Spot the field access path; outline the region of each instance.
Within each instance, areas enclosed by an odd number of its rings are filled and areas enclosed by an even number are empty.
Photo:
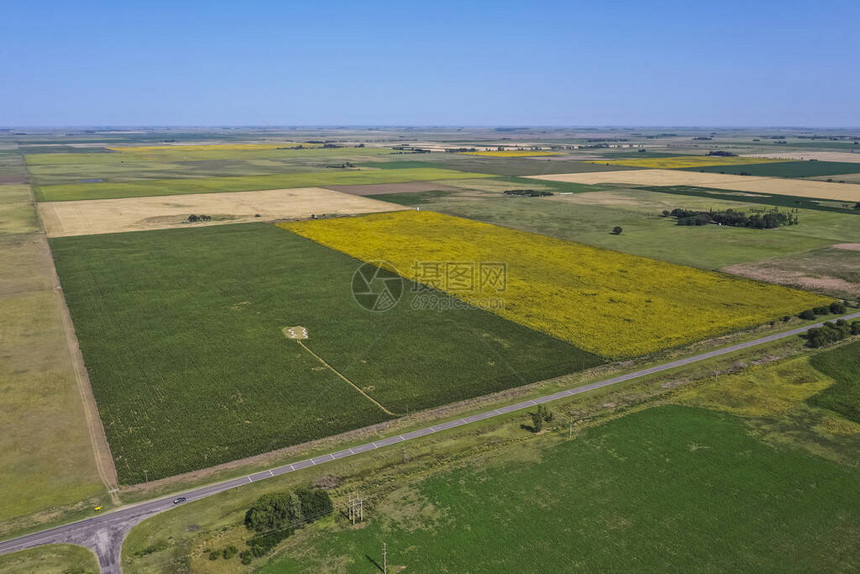
[[[695,363],[775,341],[799,335],[814,327],[822,326],[823,322],[771,335],[658,365],[525,401],[409,432],[335,452],[281,466],[242,477],[190,490],[177,496],[183,496],[190,502],[245,485],[399,443],[514,412],[526,410],[535,406]],[[97,554],[102,573],[121,573],[121,543],[131,528],[146,518],[174,507],[174,497],[167,497],[120,508],[111,512],[39,532],[0,542],[0,555],[53,543],[70,543],[87,547]],[[841,318],[848,320],[860,317],[860,311]]]

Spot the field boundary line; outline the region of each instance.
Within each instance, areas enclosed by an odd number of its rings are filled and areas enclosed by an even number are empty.
[[[28,186],[30,197],[39,226],[39,232],[44,238],[50,261],[50,270],[53,288],[57,298],[57,303],[69,354],[79,393],[81,397],[85,420],[87,425],[92,446],[97,472],[114,504],[119,504],[118,489],[118,476],[102,421],[98,413],[98,409],[74,327],[57,272],[52,251],[36,201],[32,176],[25,158],[20,154],[28,176]]]
[[[297,343],[326,367],[336,374],[340,378],[346,382],[359,393],[388,415],[396,417],[403,416],[392,412],[365,392],[353,382],[331,366],[321,357],[311,350],[299,339],[295,339]]]

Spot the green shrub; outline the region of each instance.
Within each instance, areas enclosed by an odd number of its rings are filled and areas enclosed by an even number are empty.
[[[815,319],[816,315],[814,311],[810,309],[802,311],[799,315],[798,315],[800,319],[809,320]]]
[[[236,547],[232,545],[228,545],[223,551],[223,556],[224,560],[232,558],[238,551]]]
[[[831,303],[829,307],[830,313],[835,314],[841,314],[845,313],[846,308],[844,303],[836,301],[836,302]]]
[[[254,556],[250,550],[244,550],[239,555],[242,564],[247,565],[251,564]]]
[[[218,559],[219,558],[219,554],[218,552],[213,550],[209,552],[208,558],[210,561],[214,561]]]
[[[830,308],[826,306],[820,306],[812,309],[813,313],[816,315],[826,315],[830,314]]]

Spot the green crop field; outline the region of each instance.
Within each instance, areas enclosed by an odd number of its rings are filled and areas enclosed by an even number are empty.
[[[696,168],[686,168],[682,171],[698,171],[703,172],[772,177],[800,178],[807,177],[860,173],[860,163],[815,161],[788,161],[786,162],[712,166]]]
[[[509,388],[599,364],[600,359],[562,342],[476,309],[421,310],[411,308],[412,284],[407,282],[402,302],[387,312],[370,312],[357,305],[351,294],[352,277],[360,262],[268,224],[242,225],[55,239],[51,244],[122,484],[132,483],[205,467],[383,421],[392,418],[282,333],[284,327],[303,326],[309,330],[308,347],[394,414],[400,414]],[[453,300],[439,294],[443,306],[454,307]]]
[[[490,177],[482,174],[430,168],[416,169],[343,171],[336,171],[248,176],[238,176],[209,178],[155,179],[114,183],[103,182],[40,186],[36,187],[37,201],[55,201],[174,195],[181,194],[227,192],[336,185],[349,185],[399,183],[418,181]]]
[[[398,160],[386,161],[390,158],[376,158],[375,162],[363,164],[384,169],[400,169],[404,166],[412,166],[435,167],[482,173],[500,176],[526,176],[565,173],[585,172],[633,169],[628,167],[615,165],[595,164],[577,160],[536,158],[496,157],[486,157],[448,153],[443,154],[422,154],[420,160],[412,160],[402,161]]]
[[[461,468],[419,480],[372,508],[370,523],[364,529],[326,528],[288,541],[280,556],[259,571],[266,573],[373,571],[373,560],[380,561],[380,542],[387,541],[389,567],[414,572],[659,572],[714,571],[764,572],[849,571],[859,567],[857,529],[860,524],[860,504],[853,492],[860,477],[858,469],[834,463],[794,448],[773,448],[750,435],[743,421],[730,415],[687,407],[663,406],[626,416],[585,432],[574,440],[540,450],[513,449],[492,459],[479,459]]]
[[[860,423],[860,341],[858,341],[814,356],[811,363],[815,368],[834,379],[836,383],[809,399],[810,403],[816,406],[828,409],[839,414],[852,421]]]

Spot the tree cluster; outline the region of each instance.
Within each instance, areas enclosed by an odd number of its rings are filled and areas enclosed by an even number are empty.
[[[799,221],[797,209],[790,212],[779,211],[778,207],[764,213],[754,213],[749,215],[744,212],[729,209],[722,211],[705,211],[681,209],[677,208],[670,211],[664,210],[663,215],[667,217],[676,217],[677,225],[688,226],[700,226],[712,223],[735,227],[743,227],[757,229],[771,229],[787,225],[797,225]]]
[[[807,341],[807,347],[816,348],[829,345],[844,339],[850,336],[860,335],[860,320],[849,323],[843,319],[839,319],[835,323],[831,322],[827,322],[821,327],[809,329],[804,336]]]
[[[249,564],[254,557],[263,556],[298,529],[333,512],[333,504],[327,492],[317,489],[300,488],[293,491],[268,494],[260,497],[245,515],[245,527],[257,534],[247,542],[249,549],[240,553],[243,564]]]
[[[538,406],[537,411],[529,413],[532,420],[532,426],[528,428],[534,433],[538,433],[542,431],[544,422],[551,422],[553,419],[553,412],[542,404]]]
[[[717,151],[711,151],[707,154],[710,156],[727,157],[735,157],[738,155],[736,154],[731,152],[719,150]]]
[[[209,221],[211,220],[211,216],[205,215],[201,215],[191,214],[187,219],[188,222],[192,223],[200,221]]]
[[[507,195],[512,195],[530,197],[536,197],[551,196],[555,193],[548,191],[543,190],[521,189],[515,189],[513,190],[507,190],[503,192]]]

